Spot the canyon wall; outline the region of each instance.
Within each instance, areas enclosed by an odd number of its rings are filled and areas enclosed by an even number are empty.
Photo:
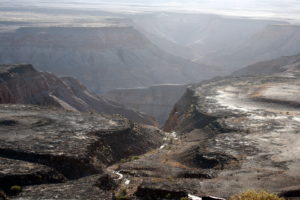
[[[121,26],[121,27],[41,27],[38,28],[30,27],[20,28],[13,32],[0,33],[0,63],[8,64],[19,63],[31,63],[39,69],[43,71],[48,71],[63,76],[72,76],[78,79],[92,91],[99,93],[118,88],[124,88],[145,87],[157,84],[164,84],[169,83],[180,84],[184,84],[193,82],[213,76],[211,69],[205,65],[197,64],[185,59],[174,56],[163,51],[157,46],[153,44],[142,34],[134,28]]]
[[[106,98],[110,99],[119,103],[127,107],[154,117],[161,125],[167,120],[169,113],[172,109],[174,105],[178,100],[184,93],[187,85],[158,85],[150,87],[146,88],[126,89],[113,90],[103,95]]]

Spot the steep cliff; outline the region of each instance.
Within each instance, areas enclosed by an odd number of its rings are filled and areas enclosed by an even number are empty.
[[[179,99],[183,95],[187,85],[157,85],[150,87],[146,88],[124,89],[119,89],[113,90],[103,94],[104,97],[110,99],[119,103],[127,107],[128,108],[133,109],[137,111],[146,113],[146,114],[154,117],[161,125],[165,122],[168,117],[169,112],[171,111],[174,105]]]
[[[91,92],[88,89],[75,79],[70,77],[66,78],[59,78],[51,73],[37,71],[30,65],[0,65],[0,103],[3,104],[7,103],[14,104],[29,104],[58,107],[73,111],[90,112],[96,112],[110,114],[120,114],[138,122],[155,125],[155,120],[150,117],[126,108],[112,101],[102,98]]]

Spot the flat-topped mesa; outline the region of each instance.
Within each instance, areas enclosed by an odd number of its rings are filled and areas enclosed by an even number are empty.
[[[123,26],[124,27],[25,27],[17,29],[15,34],[20,36],[26,38],[26,40],[21,42],[25,45],[40,47],[45,47],[45,45],[49,45],[54,46],[57,48],[76,48],[99,49],[121,47],[123,46],[135,48],[140,48],[146,45],[148,42],[144,36],[132,27],[128,26],[127,27]],[[5,41],[0,41],[3,42],[5,45]]]
[[[298,147],[300,143],[299,129],[300,101],[300,79],[299,60],[280,65],[285,70],[271,72],[264,76],[258,72],[259,76],[241,77],[228,77],[216,79],[198,84],[189,87],[185,95],[175,106],[165,127],[170,131],[181,131],[186,141],[198,142],[197,146],[192,147],[179,155],[177,160],[183,164],[204,169],[212,169],[218,171],[218,177],[201,182],[201,187],[211,194],[225,197],[246,189],[262,189],[278,193],[298,184],[300,180],[299,169],[300,152]]]
[[[81,113],[68,112],[60,110],[42,108],[37,106],[15,105],[0,105],[0,157],[25,161],[45,165],[55,170],[69,179],[79,178],[85,176],[102,172],[102,167],[133,155],[137,155],[145,153],[153,148],[157,148],[162,142],[162,133],[158,129],[144,126],[140,126],[126,119],[116,115],[115,116]]]
[[[29,104],[58,107],[73,111],[90,112],[96,112],[110,114],[120,114],[128,118],[137,122],[152,125],[156,125],[155,120],[151,117],[126,108],[110,100],[98,96],[90,91],[78,81],[71,77],[60,78],[51,73],[36,71],[33,66],[24,64],[20,65],[0,65],[0,104],[8,103],[17,104],[15,103],[24,104]]]

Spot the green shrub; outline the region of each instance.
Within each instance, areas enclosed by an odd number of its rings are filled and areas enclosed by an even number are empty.
[[[171,176],[169,176],[165,178],[169,181],[174,181],[174,178]]]
[[[170,199],[171,198],[171,194],[169,192],[166,196],[166,199]]]
[[[233,196],[228,199],[230,200],[283,200],[283,199],[274,194],[266,192],[267,191],[260,191],[248,190],[250,191],[243,192],[239,194]]]
[[[128,197],[127,194],[127,190],[124,188],[122,188],[115,197],[114,199],[117,200],[130,200],[133,198]]]
[[[115,200],[132,200],[132,198],[125,196],[117,196],[116,195]]]
[[[137,156],[129,156],[131,157],[121,159],[120,163],[121,162],[122,163],[130,162],[136,160],[137,160],[141,157]]]
[[[134,160],[138,160],[139,158],[139,156],[132,156],[131,159]]]
[[[187,197],[181,197],[180,200],[189,200],[189,198]]]
[[[15,194],[20,193],[22,191],[22,187],[17,185],[12,186],[10,187],[10,191]]]

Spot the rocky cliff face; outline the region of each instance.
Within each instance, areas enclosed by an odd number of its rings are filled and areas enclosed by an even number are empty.
[[[150,117],[126,108],[114,102],[98,96],[88,90],[88,89],[75,79],[70,77],[64,78],[59,78],[51,73],[37,71],[30,65],[0,65],[0,104],[30,104],[46,106],[51,106],[63,108],[67,110],[85,112],[95,112],[111,114],[120,114],[138,122],[155,125],[155,120]]]
[[[59,75],[69,76],[70,75],[75,77],[93,91],[99,93],[118,88],[129,88],[150,86],[156,84],[162,84],[171,83],[182,84],[189,83],[213,76],[209,67],[192,62],[166,53],[153,44],[139,32],[131,27],[57,27],[41,28],[28,27],[18,29],[14,32],[4,33],[0,33],[0,63],[30,63],[42,70],[53,72]]]
[[[300,162],[298,145],[300,140],[299,133],[299,97],[300,85],[299,78],[300,74],[299,64],[296,60],[295,63],[291,62],[284,66],[284,70],[275,70],[273,74],[247,77],[230,77],[217,79],[190,86],[186,93],[174,108],[165,126],[170,131],[175,131],[182,134],[184,150],[176,155],[174,159],[184,165],[204,170],[215,171],[217,178],[207,179],[201,182],[202,190],[218,196],[219,195],[225,197],[237,192],[249,189],[263,189],[278,192],[297,185],[300,179],[298,166]],[[274,68],[274,61],[271,61],[270,69]]]
[[[10,192],[9,188],[14,185],[25,186],[31,186],[23,188],[24,193],[15,199],[20,199],[24,198],[28,199],[51,198],[54,196],[59,199],[65,198],[70,199],[111,199],[112,194],[96,184],[101,174],[104,174],[103,167],[121,160],[123,158],[127,158],[132,155],[140,155],[148,151],[161,145],[163,136],[161,131],[155,128],[137,125],[122,117],[105,115],[76,113],[63,111],[59,110],[42,108],[37,106],[15,105],[0,105],[0,163],[0,188]],[[33,185],[45,184],[40,186]]]
[[[153,116],[162,126],[167,118],[174,105],[180,98],[184,93],[187,85],[158,85],[147,88],[125,89],[114,90],[104,94],[103,97],[110,99],[119,103],[127,107],[128,108],[133,109],[137,111],[146,113],[148,115]]]

